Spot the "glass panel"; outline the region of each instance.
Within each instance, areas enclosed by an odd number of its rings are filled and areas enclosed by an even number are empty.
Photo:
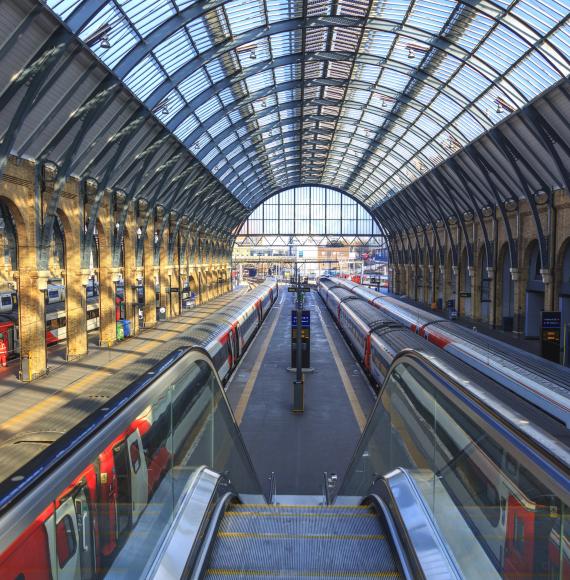
[[[521,453],[519,445],[494,428],[495,422],[482,420],[476,412],[469,413],[458,406],[452,394],[453,387],[423,370],[418,363],[401,361],[393,370],[386,381],[379,400],[359,445],[352,464],[339,491],[339,495],[363,496],[371,492],[378,478],[397,468],[408,470],[463,573],[466,578],[521,577],[563,578],[568,571],[568,544],[559,539],[568,537],[568,508],[530,454]],[[382,360],[382,353],[372,344],[370,357]]]
[[[17,539],[0,554],[1,578],[46,578],[143,577],[174,517],[181,494],[199,468],[206,466],[227,476],[238,493],[261,495],[259,485],[217,376],[206,361],[192,353],[162,374],[155,384],[148,387],[151,401],[141,410],[134,402],[132,415],[113,429],[107,439],[99,436],[96,455],[89,457],[78,472],[70,475],[69,483],[47,506],[38,506],[35,521],[26,529],[21,530]]]

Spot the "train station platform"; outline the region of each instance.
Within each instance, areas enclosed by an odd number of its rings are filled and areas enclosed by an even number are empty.
[[[247,287],[240,287],[234,291],[218,297],[185,312],[180,316],[159,323],[155,326],[110,347],[99,347],[96,341],[90,340],[90,351],[86,356],[78,360],[55,366],[48,375],[29,383],[18,381],[13,364],[0,370],[0,481],[7,477],[21,464],[42,447],[48,445],[88,415],[92,413],[156,363],[156,358],[164,357],[166,351],[176,348],[176,340],[193,325],[205,319],[242,293],[247,291]],[[54,412],[63,408],[67,411],[64,415],[57,413],[57,421],[53,420]],[[14,438],[18,438],[18,451],[11,450]]]
[[[296,374],[287,370],[291,363],[291,311],[294,307],[294,294],[287,292],[286,286],[281,285],[279,297],[263,326],[227,386],[227,395],[239,425],[260,481],[268,486],[271,473],[275,473],[277,495],[309,494],[318,495],[322,493],[323,472],[336,473],[340,479],[346,470],[376,397],[369,383],[316,291],[306,295],[305,308],[311,310],[311,366],[315,371],[304,374],[304,413],[292,413],[292,383]]]

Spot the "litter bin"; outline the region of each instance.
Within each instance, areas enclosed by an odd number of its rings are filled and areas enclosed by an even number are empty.
[[[157,318],[159,321],[163,321],[166,320],[166,308],[162,307],[161,307],[157,309]]]
[[[124,337],[126,338],[131,336],[131,321],[129,320],[123,320],[122,323],[123,323],[123,327]]]
[[[120,340],[124,340],[125,336],[124,335],[124,330],[123,321],[121,320],[116,322],[116,330],[117,340],[122,341]]]
[[[514,323],[514,317],[503,317],[503,330],[508,332],[512,332],[513,331]]]

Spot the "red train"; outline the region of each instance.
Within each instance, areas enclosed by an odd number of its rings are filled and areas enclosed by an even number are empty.
[[[543,410],[570,428],[570,369],[520,349],[507,343],[471,330],[431,312],[423,310],[414,305],[391,296],[387,296],[353,282],[338,278],[322,279],[321,284],[340,286],[372,305],[418,335],[456,357],[490,378]]]
[[[193,433],[206,422],[212,409],[211,391],[196,389],[196,384],[203,380],[182,369],[180,383],[187,380],[187,387],[176,389],[170,397],[162,396],[154,400],[81,471],[34,520],[0,556],[0,577],[10,579],[82,578],[87,579],[104,576],[137,522],[159,488],[167,472],[187,454],[189,433]],[[188,334],[189,342],[207,353],[221,380],[226,380],[277,298],[278,291],[276,282],[268,282],[257,287],[229,304],[206,321],[194,326]],[[164,381],[167,390],[171,383],[159,375],[156,382]]]

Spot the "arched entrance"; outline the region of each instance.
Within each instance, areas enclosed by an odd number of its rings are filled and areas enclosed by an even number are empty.
[[[498,290],[497,294],[499,302],[499,311],[501,318],[501,324],[504,331],[512,331],[514,323],[514,285],[510,271],[511,265],[511,259],[508,244],[505,243],[499,253],[498,281]]]
[[[482,322],[489,323],[491,311],[492,306],[491,301],[491,285],[492,281],[488,275],[488,260],[486,248],[482,246],[480,253],[480,259],[479,263],[480,271],[480,291],[479,295],[480,303],[480,314]]]
[[[18,306],[19,302],[14,281],[14,274],[18,269],[18,241],[16,225],[9,207],[0,200],[0,339],[4,344],[8,358],[15,357],[19,351],[19,315]]]
[[[528,264],[527,271],[527,281],[525,301],[525,337],[530,338],[539,338],[541,312],[544,308],[544,294],[545,290],[544,285],[540,271],[542,268],[541,258],[538,243],[535,239],[528,245],[524,263]]]
[[[559,268],[557,268],[558,278],[559,282],[558,287],[558,297],[559,309],[561,313],[563,337],[564,336],[566,327],[570,324],[570,238],[563,243]],[[568,345],[566,351],[567,351],[566,358],[568,361]],[[564,339],[562,342],[562,349],[564,349]],[[566,344],[570,337],[566,336]],[[565,360],[564,364],[568,364]]]
[[[471,293],[472,289],[471,278],[467,256],[467,249],[464,247],[462,254],[461,262],[460,266],[461,270],[460,276],[461,284],[461,288],[460,293],[462,305],[462,310],[461,314],[467,317],[472,317],[472,298]]]

